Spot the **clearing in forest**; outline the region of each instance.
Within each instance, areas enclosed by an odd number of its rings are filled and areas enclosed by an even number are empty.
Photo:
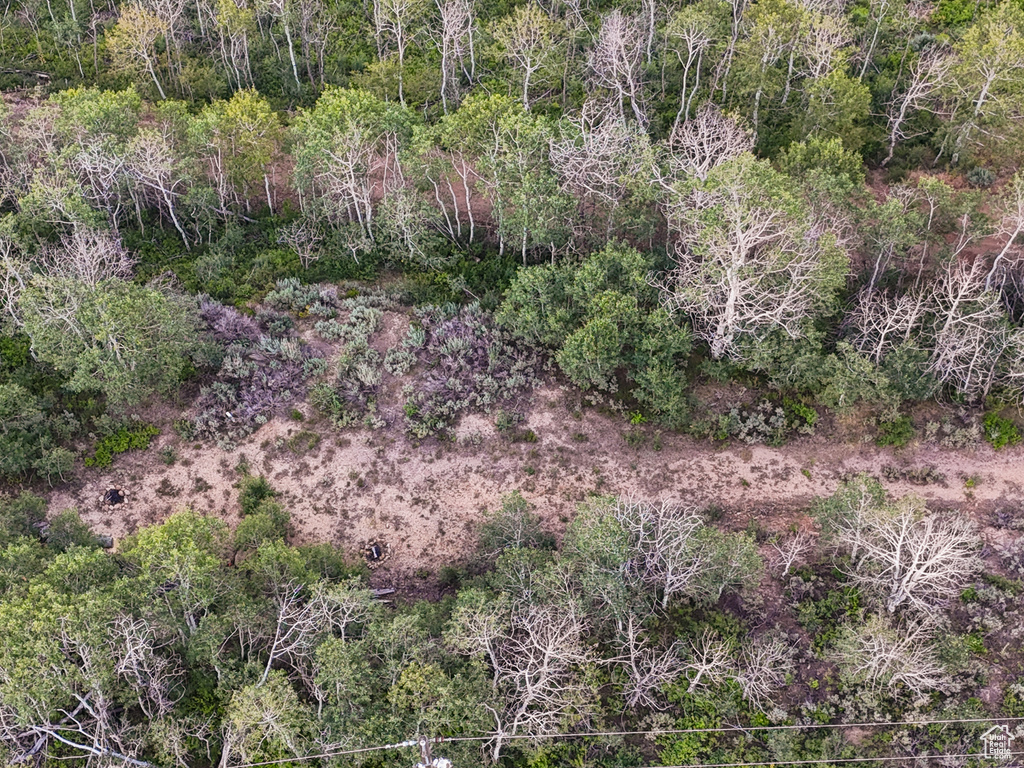
[[[379,430],[339,430],[307,413],[304,422],[275,417],[231,451],[183,442],[169,430],[147,451],[120,455],[109,469],[90,472],[84,482],[55,491],[50,498],[51,514],[74,505],[97,533],[120,538],[187,505],[235,523],[238,518],[237,483],[242,467],[268,478],[291,513],[297,543],[328,541],[355,555],[366,543],[381,542],[390,546],[387,580],[456,563],[470,552],[483,509],[495,509],[502,496],[518,489],[532,503],[551,531],[560,535],[580,501],[593,494],[716,505],[726,512],[722,523],[735,529],[752,523],[766,531],[779,533],[794,523],[805,523],[804,512],[813,497],[831,494],[845,477],[865,472],[879,478],[893,495],[916,493],[935,505],[959,507],[976,514],[984,526],[987,516],[1019,510],[1024,495],[1024,447],[994,452],[987,444],[969,451],[955,451],[922,442],[898,450],[878,448],[872,443],[847,443],[825,434],[799,438],[779,448],[734,443],[720,446],[648,427],[629,427],[621,415],[579,408],[577,391],[550,385],[535,391],[523,408],[526,420],[512,437],[496,429],[493,415],[463,415],[452,441],[411,441],[399,420]],[[105,489],[123,486],[128,492],[128,502],[112,508],[100,502]],[[178,458],[170,467],[160,461],[160,448],[173,446]],[[521,439],[529,429],[537,441]]]

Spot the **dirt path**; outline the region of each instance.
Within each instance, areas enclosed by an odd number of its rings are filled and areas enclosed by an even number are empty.
[[[431,570],[457,560],[472,546],[474,529],[483,508],[495,508],[503,494],[519,489],[537,508],[553,532],[561,533],[580,500],[595,492],[720,506],[772,531],[783,530],[813,497],[832,493],[844,476],[864,472],[877,476],[893,494],[916,493],[933,502],[972,510],[1024,515],[1024,447],[995,452],[986,445],[965,453],[918,444],[896,451],[865,445],[836,444],[822,437],[803,438],[780,448],[734,445],[719,448],[683,436],[663,435],[661,449],[654,450],[653,429],[645,444],[635,448],[626,443],[622,418],[589,411],[575,419],[555,387],[536,393],[528,425],[538,435],[537,443],[513,443],[495,431],[492,419],[477,415],[463,418],[456,443],[412,445],[397,426],[377,432],[335,432],[303,422],[274,419],[231,454],[209,446],[182,445],[174,435],[163,435],[148,452],[119,456],[108,470],[87,472],[85,484],[52,494],[50,513],[75,505],[96,531],[119,538],[186,505],[237,522],[237,466],[244,456],[252,472],[266,474],[293,515],[297,542],[329,541],[354,552],[370,541],[390,544],[393,568],[404,571]],[[881,477],[883,467],[931,468],[945,476],[944,484],[914,485]],[[129,503],[112,509],[99,504],[103,491],[117,485],[129,490]],[[171,444],[180,458],[172,467],[162,464],[157,450]]]

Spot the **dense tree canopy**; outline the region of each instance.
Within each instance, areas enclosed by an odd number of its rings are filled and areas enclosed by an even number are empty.
[[[116,556],[103,552],[72,509],[39,530],[43,501],[34,496],[0,497],[0,716],[0,754],[17,764],[25,756],[82,763],[202,765],[279,760],[445,736],[437,751],[458,764],[570,765],[584,754],[603,765],[675,764],[687,754],[721,762],[889,756],[888,742],[855,746],[803,732],[798,744],[777,740],[771,732],[696,740],[684,735],[648,740],[550,739],[553,734],[624,729],[648,730],[655,715],[662,728],[717,728],[720,722],[800,725],[814,712],[862,723],[868,706],[895,717],[914,699],[921,718],[954,720],[982,715],[963,700],[986,682],[962,655],[974,634],[938,639],[938,625],[967,631],[935,601],[977,581],[976,532],[955,513],[920,516],[916,499],[887,501],[877,483],[860,477],[817,505],[823,525],[852,556],[799,549],[797,574],[784,575],[794,600],[773,610],[791,617],[787,633],[737,606],[757,611],[759,585],[776,577],[774,560],[767,571],[754,534],[723,531],[697,508],[595,497],[582,505],[557,551],[522,496],[514,494],[490,515],[475,564],[455,577],[462,583],[439,603],[388,604],[375,599],[360,570],[344,563],[329,547],[289,547],[286,530],[251,541],[188,509],[123,541]],[[416,750],[395,747],[338,757],[345,766],[411,765]],[[241,477],[245,522],[275,502],[272,487],[263,478]],[[970,585],[978,610],[998,610],[992,600],[1018,600],[1011,593]],[[944,743],[923,731],[919,745],[935,748]],[[968,739],[978,723],[949,726]],[[787,692],[798,674],[800,693]]]
[[[286,494],[223,457],[247,440],[300,457],[304,445],[344,443],[336,430],[366,430],[368,453],[390,460],[395,445],[441,451],[481,444],[480,431],[458,429],[460,416],[475,409],[530,462],[540,453],[523,405],[541,385],[563,394],[569,419],[598,408],[623,430],[603,451],[662,451],[662,439],[779,445],[818,430],[888,450],[919,440],[947,449],[1019,443],[1024,390],[1024,11],[1016,0],[862,0],[844,5],[788,0],[640,0],[624,3],[451,0],[67,0],[11,0],[0,19],[0,522],[0,763],[45,766],[413,765],[415,739],[438,737],[455,766],[628,766],[959,759],[976,747],[987,717],[1024,715],[1019,649],[1023,561],[1012,498],[979,525],[962,513],[889,496],[870,478],[850,479],[815,507],[817,528],[796,508],[783,526],[761,507],[745,518],[691,505],[666,468],[659,495],[612,499],[596,464],[593,485],[568,491],[554,471],[543,491],[580,504],[563,517],[514,493],[468,528],[465,557],[405,578],[393,602],[380,600],[366,568],[327,544],[294,547]],[[74,511],[34,495],[75,479],[92,494],[101,470],[162,433],[158,459],[173,466],[176,445],[206,445],[240,489],[237,524],[195,513],[183,497],[165,522],[133,531],[110,553]],[[890,480],[941,484],[968,499],[979,477],[945,478],[898,456],[880,470]],[[289,420],[288,437],[252,435],[274,418]],[[368,481],[346,466],[350,485]]]

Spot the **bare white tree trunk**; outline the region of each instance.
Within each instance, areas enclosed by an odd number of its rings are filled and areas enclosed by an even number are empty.
[[[876,593],[883,601],[887,611],[892,614],[905,603],[925,616],[934,609],[936,602],[957,596],[981,565],[977,555],[980,544],[975,525],[961,513],[927,513],[920,498],[906,497],[892,507],[861,507],[837,521],[840,541],[856,550],[851,576],[855,581]]]
[[[985,279],[985,291],[993,291],[993,281],[1004,261],[1011,253],[1015,253],[1019,259],[1021,246],[1017,241],[1024,230],[1024,176],[1017,174],[1005,190],[999,203],[1000,220],[995,235],[1005,239],[1002,250],[994,257],[991,268]]]
[[[625,117],[625,100],[629,100],[631,110],[638,124],[646,129],[648,122],[646,111],[643,76],[644,52],[644,32],[642,22],[634,17],[625,15],[616,9],[605,17],[595,46],[588,60],[592,84],[596,87],[609,91],[617,104],[620,117]]]
[[[935,94],[946,82],[952,58],[940,53],[926,53],[911,67],[910,78],[906,88],[894,97],[887,111],[887,126],[889,134],[888,152],[880,165],[884,166],[892,160],[897,143],[911,137],[905,131],[906,122],[912,113],[926,106]]]

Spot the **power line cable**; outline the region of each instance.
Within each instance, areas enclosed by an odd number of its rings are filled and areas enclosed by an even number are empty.
[[[989,757],[983,753],[969,753],[948,755],[943,753],[933,754],[898,756],[851,758],[819,759],[809,760],[727,763],[708,764],[704,763],[671,765],[665,766],[646,766],[642,768],[769,768],[779,766],[794,766],[807,765],[859,763],[877,763],[891,761],[920,760],[928,760],[940,758],[949,759],[968,758],[972,757],[983,758]],[[1024,755],[1024,752],[1010,752],[1010,756]]]
[[[998,723],[1024,721],[1024,717],[993,717],[982,718],[822,724],[750,726],[726,726],[713,728],[657,729],[641,731],[612,731],[535,735],[519,734],[502,737],[504,741],[614,737],[619,736],[679,735],[706,733],[729,733],[737,731],[752,732],[846,728],[916,726],[956,724]],[[399,743],[309,755],[269,761],[237,764],[229,768],[253,768],[325,758],[420,746],[422,739],[411,739]],[[739,768],[743,766],[818,764],[844,761],[819,760],[811,761],[725,764],[718,766],[707,765],[691,766],[651,766],[647,768]],[[495,736],[465,736],[461,737],[434,737],[428,740],[432,744],[490,741]],[[914,756],[895,758],[849,758],[845,762],[864,762],[903,759],[919,759]],[[975,755],[962,755],[956,756],[934,755],[930,757],[966,757]]]
[[[712,728],[672,729],[657,729],[641,731],[617,731],[551,734],[539,736],[522,734],[503,737],[504,741],[528,739],[604,737],[612,736],[663,735],[675,735],[705,733],[727,733],[739,730],[745,732],[870,727],[914,726],[944,724],[979,723],[989,723],[1024,720],[1024,717],[989,717],[985,718],[876,722],[841,723],[825,724],[818,723],[799,725],[737,726],[723,726]],[[475,736],[471,737],[443,737],[443,742],[487,741],[492,740],[494,736]]]
[[[419,746],[422,740],[416,739],[397,743],[377,746],[322,753],[268,761],[237,764],[229,768],[255,768],[259,766],[266,766],[298,762],[316,759],[344,756],[409,747]]]

